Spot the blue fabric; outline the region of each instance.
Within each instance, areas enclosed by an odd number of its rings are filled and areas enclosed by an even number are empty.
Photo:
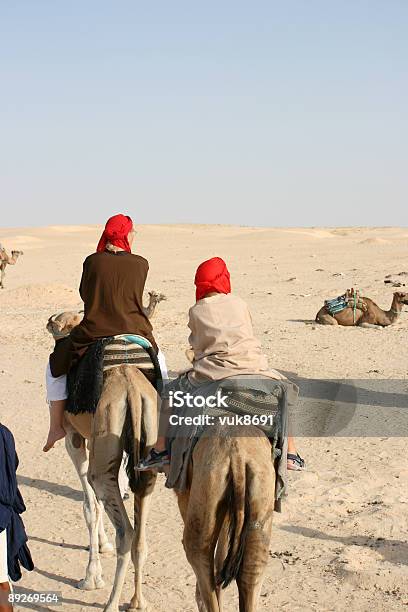
[[[21,577],[20,563],[26,569],[30,571],[34,568],[30,552],[27,546],[27,537],[22,520],[20,516],[26,509],[21,495],[17,485],[16,471],[18,466],[18,462],[13,435],[4,425],[0,424],[0,532],[7,530],[7,551],[8,573],[12,581],[17,582]]]
[[[128,334],[120,336],[115,336],[122,338],[127,341],[131,343],[137,344],[143,348],[146,349],[153,347],[149,340],[143,337],[138,335],[137,335]]]
[[[325,304],[329,314],[333,315],[338,313],[342,311],[349,306],[348,302],[345,297],[344,295],[343,295],[336,298],[328,300],[325,300]]]

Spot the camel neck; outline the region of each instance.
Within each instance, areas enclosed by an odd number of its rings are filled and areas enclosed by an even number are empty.
[[[394,320],[398,318],[401,312],[402,308],[402,304],[397,300],[395,296],[394,297],[391,306],[391,307],[387,314],[388,314],[389,318]]]

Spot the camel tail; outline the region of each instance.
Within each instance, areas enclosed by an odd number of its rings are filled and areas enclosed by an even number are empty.
[[[142,398],[139,392],[135,389],[131,388],[128,393],[127,406],[127,410],[124,428],[124,449],[128,456],[126,470],[130,487],[133,493],[137,492],[139,482],[138,474],[135,470],[135,466],[140,458],[141,441],[142,403]]]
[[[249,497],[247,471],[246,467],[239,456],[232,458],[231,465],[231,476],[227,500],[230,515],[228,552],[224,563],[219,575],[218,582],[225,589],[232,581],[237,579],[243,559],[248,529],[250,508],[249,507]]]

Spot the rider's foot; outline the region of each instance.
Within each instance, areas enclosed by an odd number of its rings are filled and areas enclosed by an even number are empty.
[[[141,460],[135,467],[136,471],[161,470],[165,466],[170,463],[170,458],[168,453],[166,450],[162,451],[157,451],[153,448],[145,459]]]
[[[47,441],[43,449],[44,452],[47,452],[54,447],[54,444],[58,441],[62,439],[66,436],[66,433],[62,426],[54,429],[50,430],[47,438]]]
[[[295,454],[289,453],[287,455],[287,469],[293,471],[302,471],[306,469],[306,465],[304,459],[302,459],[298,453]]]

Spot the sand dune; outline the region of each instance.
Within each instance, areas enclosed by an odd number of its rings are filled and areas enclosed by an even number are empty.
[[[377,237],[373,237],[375,238],[367,238],[361,241],[360,240],[360,244],[372,244],[376,245],[381,244],[389,244],[389,240],[387,240],[383,238]]]
[[[167,225],[139,227],[134,247],[151,262],[147,286],[167,294],[154,321],[155,334],[172,371],[186,367],[184,351],[187,345],[187,311],[194,299],[193,275],[198,262],[217,253],[226,259],[231,269],[233,290],[241,295],[251,308],[255,330],[273,367],[298,374],[305,382],[313,378],[407,379],[408,347],[408,317],[405,311],[397,325],[387,329],[325,328],[312,322],[325,297],[334,297],[353,284],[384,307],[390,304],[393,290],[382,283],[387,274],[408,269],[407,228],[365,228],[281,229]],[[268,566],[259,610],[390,612],[408,609],[408,473],[405,438],[360,437],[298,438],[299,451],[307,460],[308,472],[290,475],[290,493],[281,515],[276,515]],[[6,289],[0,292],[1,323],[0,419],[14,431],[20,458],[20,482],[27,506],[25,518],[37,571],[25,575],[21,585],[32,591],[56,590],[62,592],[62,612],[75,612],[103,608],[110,589],[84,593],[74,587],[83,576],[87,558],[88,537],[83,519],[79,482],[61,444],[47,457],[40,452],[47,428],[47,410],[44,399],[43,373],[52,342],[44,327],[51,313],[80,304],[77,289],[84,257],[96,247],[100,227],[58,226],[48,228],[0,231],[0,240],[10,248],[30,249],[14,267],[7,270]],[[195,612],[193,573],[185,558],[181,542],[182,527],[173,493],[165,489],[160,477],[148,526],[149,554],[144,582],[145,594],[155,612]],[[225,612],[237,611],[237,594],[233,586],[226,591]],[[113,580],[114,558],[102,558],[107,585]],[[132,590],[132,572],[128,572],[122,602],[129,601]],[[385,244],[385,249],[369,248]],[[131,514],[131,499],[126,504]]]
[[[44,244],[42,240],[36,236],[18,235],[12,235],[6,237],[2,242],[3,246],[9,251],[14,250],[19,250],[23,249],[28,250],[42,248]]]
[[[55,225],[53,226],[49,226],[47,229],[52,232],[69,233],[82,233],[102,229],[98,226],[73,225]]]

